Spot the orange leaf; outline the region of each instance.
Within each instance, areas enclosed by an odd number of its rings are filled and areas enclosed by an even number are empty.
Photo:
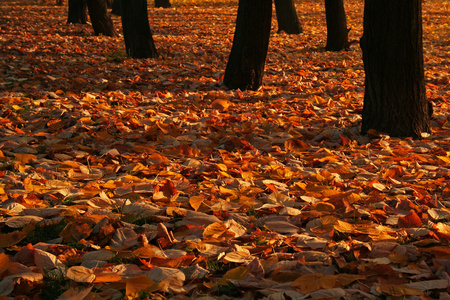
[[[100,274],[95,274],[96,276],[94,282],[94,283],[98,283],[115,282],[119,281],[122,279],[118,274],[114,273],[98,273]]]
[[[129,296],[137,296],[140,292],[144,292],[151,293],[157,291],[161,289],[162,285],[159,284],[155,282],[147,276],[145,275],[142,275],[124,280],[126,284],[126,295]]]
[[[32,154],[28,154],[16,153],[14,154],[15,158],[15,161],[22,164],[26,164],[32,161],[37,159],[37,156]]]
[[[295,139],[290,139],[285,142],[285,147],[286,151],[290,152],[299,153],[303,152],[309,148],[309,145],[302,141],[303,140]]]
[[[223,99],[216,99],[216,100],[212,102],[211,107],[214,109],[223,110],[227,110],[231,103],[229,100]]]
[[[403,217],[399,217],[398,223],[398,227],[401,228],[411,228],[420,227],[422,226],[422,222],[420,218],[415,212],[411,212],[410,214]]]
[[[3,253],[1,253],[0,256],[0,275],[4,272],[9,268],[10,264],[11,263],[8,255]]]

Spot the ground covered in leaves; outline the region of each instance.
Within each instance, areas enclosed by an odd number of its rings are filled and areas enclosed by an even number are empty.
[[[338,299],[449,299],[450,173],[449,68],[449,2],[433,0],[424,2],[424,41],[427,94],[434,107],[431,134],[421,140],[391,138],[375,132],[366,137],[359,134],[365,77],[358,43],[348,51],[333,53],[323,51],[326,35],[323,1],[307,0],[296,3],[305,33],[293,36],[277,33],[274,19],[263,89],[256,92],[228,91],[220,84],[231,46],[237,1],[174,1],[173,9],[149,9],[149,16],[160,59],[125,59],[123,38],[95,37],[90,25],[66,25],[66,7],[7,0],[0,3],[0,299],[121,299],[202,298],[206,299],[253,298],[278,299],[325,298]],[[362,33],[363,1],[345,0],[351,40],[358,40]],[[115,26],[121,31],[120,18],[114,17]]]

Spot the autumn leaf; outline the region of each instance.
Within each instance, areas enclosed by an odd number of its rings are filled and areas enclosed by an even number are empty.
[[[68,269],[66,274],[67,278],[71,279],[77,282],[85,283],[89,283],[93,282],[96,278],[93,271],[92,270],[85,267],[79,266],[73,266]]]
[[[10,265],[10,260],[9,256],[3,253],[1,253],[0,256],[0,275],[8,269]]]
[[[403,217],[399,217],[398,224],[399,227],[402,228],[421,227],[422,225],[422,221],[418,215],[417,215],[414,211],[409,214]]]
[[[222,83],[233,39],[238,1],[171,1],[172,9],[157,8],[148,2],[149,21],[160,57],[156,59],[129,59],[123,49],[124,37],[95,36],[90,24],[67,24],[67,0],[60,6],[53,1],[0,1],[0,56],[0,188],[0,294],[10,298],[89,299],[158,297],[163,298],[203,295],[210,298],[340,298],[344,299],[427,297],[445,297],[448,283],[442,276],[449,267],[449,137],[449,92],[447,2],[434,0],[422,2],[427,99],[433,112],[429,120],[430,130],[419,139],[395,138],[371,129],[366,136],[360,133],[365,87],[361,48],[351,42],[348,49],[338,52],[322,51],[328,39],[323,1],[296,1],[294,6],[306,31],[300,36],[277,31],[277,20],[273,19],[262,87],[256,91],[227,89]],[[363,6],[360,0],[344,2],[350,41],[359,41],[363,33]],[[112,21],[118,32],[123,31],[121,19],[113,14]]]
[[[148,293],[151,293],[160,290],[162,286],[159,284],[155,282],[147,276],[145,275],[140,275],[123,281],[126,283],[126,294],[127,296],[131,296],[133,297],[144,291]]]
[[[396,285],[392,284],[390,285],[387,284],[383,285],[377,285],[376,288],[379,293],[395,297],[417,296],[419,296],[423,294],[423,292],[419,290],[402,285]]]

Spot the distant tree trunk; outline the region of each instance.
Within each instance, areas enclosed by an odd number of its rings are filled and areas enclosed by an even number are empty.
[[[122,0],[114,0],[112,4],[112,9],[111,13],[117,16],[121,16],[122,14],[121,10],[122,8]]]
[[[158,56],[157,50],[155,46],[150,28],[148,19],[147,0],[135,0],[131,1],[122,1],[122,19],[123,31],[127,55],[133,58],[154,58]]]
[[[107,0],[87,0],[88,8],[89,10],[89,14],[92,24],[95,35],[102,35],[114,37],[118,36],[113,24],[110,13],[108,11]]]
[[[274,0],[275,4],[277,20],[278,24],[278,32],[283,31],[288,34],[298,34],[302,33],[302,29],[296,10],[295,5],[293,0]]]
[[[239,4],[236,22],[236,27],[234,35],[233,44],[224,76],[224,83],[229,89],[256,90],[262,85],[265,61],[267,54],[270,34],[272,11],[272,0],[239,0]]]
[[[170,0],[155,0],[155,7],[158,8],[170,8],[171,6]]]
[[[87,22],[87,5],[85,0],[69,0],[68,3],[68,19],[67,23],[69,24],[73,23],[74,24],[86,24]]]
[[[326,50],[331,51],[340,51],[346,49],[350,46],[348,39],[348,34],[349,30],[347,27],[346,16],[344,7],[343,0],[325,0],[325,6],[327,29],[327,39]]]
[[[364,12],[364,32],[360,42],[363,53],[363,59],[366,77],[365,82],[365,93],[362,120],[362,132],[365,133],[371,129],[386,133],[392,136],[401,137],[420,137],[422,132],[430,132],[430,108],[426,98],[424,78],[422,31],[422,0],[366,0]]]

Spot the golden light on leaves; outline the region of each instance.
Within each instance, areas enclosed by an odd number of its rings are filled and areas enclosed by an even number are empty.
[[[322,1],[297,1],[295,5],[308,32],[298,36],[272,32],[262,87],[257,91],[225,90],[222,80],[234,32],[237,1],[173,1],[171,10],[148,7],[154,38],[161,55],[159,59],[127,59],[123,49],[123,39],[92,35],[90,26],[67,25],[67,6],[29,5],[28,1],[0,1],[0,34],[4,47],[0,83],[0,249],[0,293],[6,297],[42,298],[50,278],[70,283],[54,299],[88,299],[199,296],[213,298],[282,297],[301,298],[310,292],[310,297],[360,298],[371,297],[446,297],[449,252],[450,180],[448,67],[445,61],[448,5],[438,0],[423,1],[427,98],[433,106],[430,135],[423,139],[393,138],[371,129],[368,135],[360,135],[361,111],[364,100],[364,71],[360,47],[354,45],[342,52],[321,51],[327,36]],[[350,28],[349,40],[359,40],[362,34],[362,1],[349,0],[345,5]],[[113,16],[113,23],[121,30],[120,18]]]
[[[123,280],[126,284],[126,294],[127,296],[136,297],[140,292],[144,292],[151,293],[159,290],[163,287],[161,285],[155,282],[147,276],[145,275],[141,275],[128,279]]]
[[[79,266],[73,266],[68,269],[66,274],[67,278],[68,278],[77,282],[84,283],[89,283],[93,282],[96,278],[95,274],[94,276],[94,271],[85,267]]]

